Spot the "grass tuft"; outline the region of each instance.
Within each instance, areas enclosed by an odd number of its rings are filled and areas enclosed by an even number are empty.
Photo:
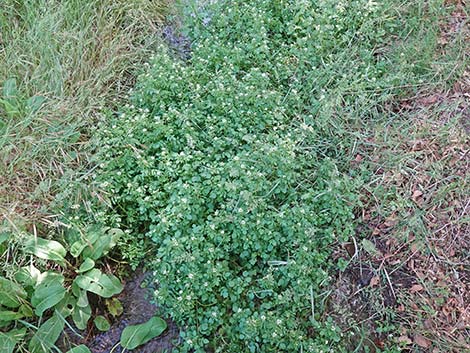
[[[134,0],[130,1],[90,0],[47,1],[43,0],[28,1],[4,0],[0,6],[0,86],[4,87],[0,99],[0,218],[23,218],[31,223],[43,219],[50,212],[49,205],[57,193],[68,189],[68,183],[73,181],[74,170],[87,165],[88,157],[84,147],[91,129],[97,122],[104,107],[111,107],[124,97],[134,82],[133,75],[158,41],[156,29],[169,9],[168,1]],[[17,85],[9,97],[5,96],[8,86]],[[37,103],[36,109],[28,109],[31,99]]]

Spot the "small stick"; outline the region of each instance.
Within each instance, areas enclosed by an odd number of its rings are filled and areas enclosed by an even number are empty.
[[[314,306],[314,297],[313,288],[311,285],[310,290],[311,304],[312,318],[312,322],[316,321],[315,320],[315,318],[314,313],[315,315]]]
[[[387,271],[385,267],[383,269],[388,282],[390,288],[394,298],[396,299],[396,295],[392,284],[389,276]]]

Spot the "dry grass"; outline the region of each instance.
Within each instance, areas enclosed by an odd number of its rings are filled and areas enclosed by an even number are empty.
[[[81,0],[53,1],[40,0],[25,2],[14,0],[4,0],[0,6],[0,85],[16,80],[18,88],[12,99],[17,110],[0,103],[0,218],[16,219],[21,218],[27,223],[33,223],[44,219],[50,212],[49,204],[59,192],[67,192],[70,183],[76,183],[76,170],[87,167],[88,157],[84,148],[90,132],[98,120],[103,109],[109,108],[124,97],[133,83],[134,75],[157,41],[156,28],[161,22],[169,6],[167,1],[135,0],[130,1],[122,0],[89,1]],[[26,110],[27,99],[35,96],[45,97],[45,101],[37,113]]]
[[[361,132],[363,140],[351,165],[351,169],[373,171],[373,177],[366,183],[362,193],[363,208],[358,215],[361,225],[358,229],[358,237],[338,250],[336,257],[350,261],[348,268],[339,275],[336,287],[332,293],[330,309],[346,332],[355,333],[351,340],[351,351],[358,352],[386,349],[390,352],[460,353],[470,351],[470,104],[469,44],[468,8],[460,1],[453,1],[451,15],[443,18],[436,57],[436,70],[446,64],[449,69],[442,82],[432,89],[422,90],[415,95],[393,102],[387,109],[390,120],[365,127]]]

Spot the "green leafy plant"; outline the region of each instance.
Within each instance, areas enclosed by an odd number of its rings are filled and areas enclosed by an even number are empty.
[[[116,276],[104,273],[95,266],[97,261],[107,254],[117,242],[122,233],[118,230],[97,226],[92,226],[82,233],[72,231],[64,245],[57,241],[31,236],[24,243],[23,250],[24,254],[30,254],[37,258],[38,267],[47,269],[42,272],[32,263],[17,270],[12,280],[0,275],[0,325],[3,329],[1,335],[6,339],[0,340],[0,350],[10,352],[26,333],[26,328],[8,330],[8,328],[24,325],[32,327],[28,322],[35,321],[39,324],[29,342],[28,350],[33,353],[48,352],[54,345],[64,328],[66,319],[70,317],[75,326],[81,330],[86,328],[92,312],[87,293],[93,293],[104,298],[110,298],[122,291],[122,284]],[[109,330],[109,322],[102,316],[97,316],[93,321],[99,330]],[[78,353],[82,348],[75,347]]]
[[[91,353],[90,349],[84,345],[80,345],[78,346],[73,348],[66,353]]]
[[[167,327],[166,322],[162,319],[158,317],[152,317],[150,320],[142,324],[136,325],[130,325],[125,328],[122,332],[120,342],[121,346],[127,349],[133,349],[139,346],[144,344],[163,333]]]
[[[135,266],[142,260],[154,271],[157,302],[182,327],[180,352],[346,352],[340,333],[333,320],[324,314],[332,265],[329,260],[333,244],[347,239],[354,231],[353,210],[358,203],[357,188],[363,181],[350,170],[351,156],[360,137],[344,128],[380,117],[379,106],[414,80],[417,69],[394,53],[389,44],[407,37],[410,29],[397,18],[394,1],[301,1],[218,1],[187,18],[186,32],[192,39],[191,58],[179,61],[171,50],[162,46],[142,74],[128,104],[103,121],[96,136],[96,182],[107,202],[104,220],[125,230],[122,252]],[[370,243],[362,246],[373,252]]]
[[[110,328],[110,324],[109,322],[104,316],[100,315],[94,319],[94,323],[97,329],[101,331],[108,331]]]

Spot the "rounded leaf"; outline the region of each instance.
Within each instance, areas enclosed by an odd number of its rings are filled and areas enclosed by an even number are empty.
[[[64,264],[64,259],[66,255],[66,251],[64,247],[59,242],[52,240],[45,239],[37,237],[32,239],[25,244],[25,252],[33,254],[38,257],[43,259],[50,260],[54,261],[60,264]]]
[[[80,345],[78,346],[73,348],[66,352],[67,353],[91,353],[90,349],[84,345]]]
[[[94,293],[105,298],[113,297],[112,296],[121,292],[123,287],[121,282],[116,276],[103,274],[100,270],[96,269],[92,269],[92,270],[81,275],[76,278],[74,282],[81,288]]]
[[[91,259],[90,258],[86,258],[83,263],[82,263],[80,267],[76,272],[78,273],[82,273],[86,272],[90,270],[95,266],[95,262]]]
[[[159,317],[154,317],[142,324],[128,326],[122,331],[120,345],[127,349],[133,349],[147,342],[163,333],[167,327],[167,325],[165,321]]]
[[[109,313],[114,316],[116,317],[121,315],[123,312],[123,307],[121,302],[117,298],[113,298],[111,299],[107,299],[105,303]]]
[[[34,278],[28,266],[27,266],[20,268],[18,272],[14,275],[15,280],[25,286],[34,286],[37,280],[38,276],[35,277],[37,278]]]
[[[101,331],[108,331],[110,328],[110,324],[106,318],[104,316],[100,315],[94,319],[94,323],[97,329]]]
[[[74,323],[79,330],[84,330],[87,326],[88,320],[90,319],[91,315],[91,306],[81,307],[77,305],[72,312],[72,318]]]

